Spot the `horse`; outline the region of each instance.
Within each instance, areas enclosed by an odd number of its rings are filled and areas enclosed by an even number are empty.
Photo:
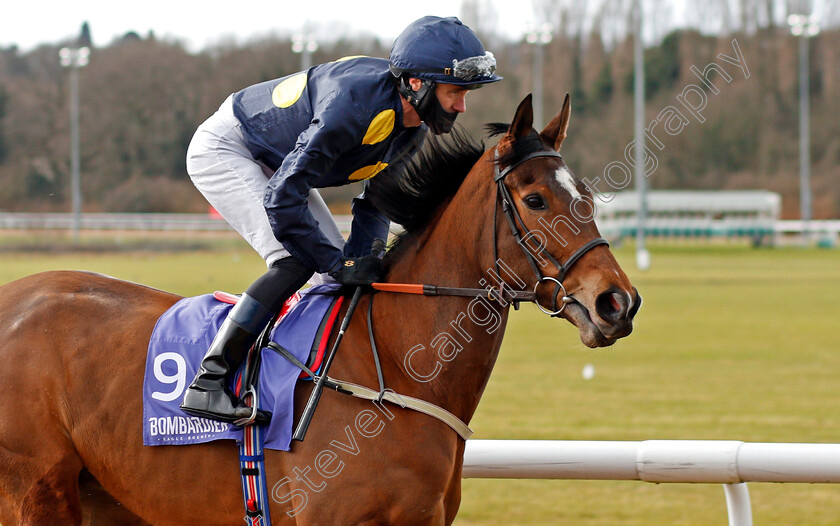
[[[489,149],[460,133],[452,142],[438,140],[398,177],[384,177],[379,190],[383,210],[404,226],[404,232],[385,254],[386,283],[428,284],[479,291],[473,295],[448,295],[443,287],[440,297],[365,290],[338,351],[329,376],[376,388],[377,368],[371,356],[371,340],[376,341],[381,372],[388,389],[433,403],[468,423],[473,416],[497,358],[510,310],[524,298],[536,300],[541,309],[576,326],[582,343],[591,347],[608,346],[629,334],[642,299],[597,232],[592,194],[572,173],[558,154],[569,124],[570,104],[568,94],[561,110],[542,131],[534,130],[530,95],[520,103],[510,125],[494,125],[500,140]],[[232,440],[187,446],[142,446],[142,385],[147,344],[158,317],[181,298],[175,294],[89,272],[53,271],[26,277],[0,287],[0,386],[0,521],[4,526],[54,524],[174,525],[189,522],[206,526],[236,524],[244,517],[237,452]],[[266,451],[266,473],[271,496],[270,511],[274,524],[451,525],[459,508],[464,440],[443,422],[395,404],[375,403],[326,390],[304,441],[294,442],[290,452]],[[296,390],[295,412],[297,420],[313,386],[310,381]]]

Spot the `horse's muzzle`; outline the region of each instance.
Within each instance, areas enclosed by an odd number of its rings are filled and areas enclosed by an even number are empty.
[[[641,305],[642,299],[637,290],[633,288],[632,296],[616,288],[612,288],[597,295],[593,308],[594,312],[590,312],[585,305],[577,301],[568,305],[563,317],[572,322],[579,330],[581,341],[589,347],[603,347],[612,345],[619,339],[627,336],[633,331],[633,320]]]
[[[597,298],[595,304],[595,310],[602,322],[598,326],[604,337],[613,341],[628,336],[632,331],[634,318],[642,303],[642,298],[634,287],[632,296],[618,289],[614,289],[603,292]]]

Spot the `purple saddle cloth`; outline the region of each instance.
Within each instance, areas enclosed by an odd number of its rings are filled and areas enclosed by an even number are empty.
[[[188,415],[179,409],[185,389],[193,380],[203,357],[232,306],[209,294],[181,299],[160,317],[150,338],[143,389],[143,444],[148,446],[197,444],[222,439],[242,440],[243,429],[221,422]],[[263,349],[258,385],[260,409],[270,411],[273,415],[266,432],[265,448],[289,451],[293,421],[293,397],[300,370],[274,351]],[[291,308],[272,332],[271,339],[290,352],[303,363],[308,362],[314,341],[336,295],[337,284],[315,286],[302,292],[300,301]]]

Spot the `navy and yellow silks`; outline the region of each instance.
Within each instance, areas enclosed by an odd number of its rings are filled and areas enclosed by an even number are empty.
[[[342,251],[331,244],[321,232],[307,207],[306,199],[310,189],[344,185],[374,177],[384,169],[396,169],[420,148],[427,130],[425,126],[407,128],[403,126],[402,104],[386,59],[354,57],[312,67],[306,71],[251,86],[234,95],[234,114],[240,122],[248,147],[254,158],[274,170],[264,200],[266,211],[275,236],[293,256],[323,273],[332,269],[342,257]],[[354,218],[350,237],[344,249],[344,256],[357,257],[368,254],[374,238],[387,238],[389,221],[365,200],[363,192],[353,203]]]

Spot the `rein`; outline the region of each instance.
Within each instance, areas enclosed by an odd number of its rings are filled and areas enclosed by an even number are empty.
[[[446,296],[469,297],[484,296],[491,300],[501,299],[507,302],[517,303],[521,301],[536,302],[536,296],[534,292],[509,289],[503,285],[498,288],[491,287],[487,288],[476,288],[444,287],[427,284],[372,283],[371,287],[376,290],[386,292],[412,294],[430,296]]]
[[[563,263],[557,261],[540,241],[538,254],[552,263],[557,268],[557,274],[553,276],[542,274],[539,262],[531,251],[525,247],[520,226],[527,232],[527,228],[514,204],[511,194],[504,181],[508,174],[523,163],[536,158],[546,157],[563,158],[556,151],[535,151],[502,170],[495,162],[494,181],[497,185],[496,205],[493,216],[493,231],[494,241],[493,252],[496,275],[501,276],[500,261],[498,257],[497,214],[500,204],[513,236],[524,253],[536,277],[533,291],[509,289],[501,279],[499,287],[475,288],[447,287],[425,284],[371,283],[371,287],[376,291],[433,296],[486,297],[492,300],[500,299],[513,304],[516,309],[520,301],[534,302],[542,312],[553,317],[559,316],[568,304],[577,301],[568,295],[562,283],[571,267],[592,248],[601,245],[609,245],[605,238],[597,237],[587,242],[579,248]],[[423,400],[400,394],[386,388],[375,340],[372,321],[372,308],[375,291],[370,298],[367,321],[368,335],[376,369],[379,391],[356,384],[332,378],[327,375],[328,364],[319,375],[300,362],[286,350],[272,342],[268,346],[285,357],[314,380],[316,384],[313,395],[318,391],[318,397],[311,397],[307,409],[312,408],[307,419],[303,414],[297,428],[305,430],[320,396],[320,390],[326,387],[340,393],[378,402],[385,400],[436,418],[449,426],[465,441],[473,431],[457,417],[444,409]],[[551,311],[539,303],[537,293],[538,286],[547,281],[555,282]],[[362,287],[358,287],[329,358],[333,357],[360,295]],[[562,306],[557,309],[557,297],[562,289]],[[497,162],[499,155],[497,148],[495,154]],[[295,439],[303,440],[302,435]]]

